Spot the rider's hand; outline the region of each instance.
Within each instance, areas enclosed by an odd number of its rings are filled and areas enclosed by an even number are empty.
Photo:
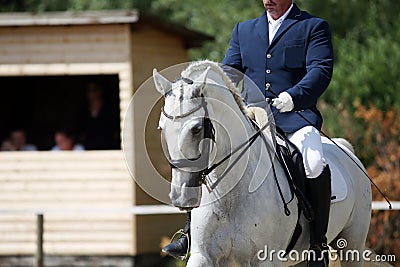
[[[292,98],[287,92],[283,92],[279,94],[278,98],[276,98],[272,99],[272,106],[276,107],[280,112],[288,112],[293,110],[294,106]]]

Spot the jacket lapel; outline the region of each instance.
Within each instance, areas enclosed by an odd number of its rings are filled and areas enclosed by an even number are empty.
[[[271,43],[270,47],[274,46],[276,44],[277,40],[279,40],[281,35],[285,32],[294,24],[299,21],[299,19],[301,15],[301,11],[297,6],[296,4],[293,4],[293,8],[292,9],[285,20],[283,21],[281,26],[280,26]]]
[[[268,21],[266,12],[264,12],[264,14],[258,18],[258,20],[256,23],[256,31],[258,34],[263,43],[263,46],[267,49],[269,45],[269,34]]]

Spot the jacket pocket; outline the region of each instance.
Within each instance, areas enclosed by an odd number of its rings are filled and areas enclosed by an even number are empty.
[[[292,40],[285,42],[284,58],[285,62],[285,67],[287,68],[294,69],[301,68],[305,66],[305,40],[301,39],[302,40]]]

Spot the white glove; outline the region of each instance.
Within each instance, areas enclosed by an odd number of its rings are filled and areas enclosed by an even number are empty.
[[[292,98],[289,93],[285,92],[283,92],[279,94],[278,98],[274,98],[272,101],[272,106],[276,107],[281,113],[284,112],[288,112],[293,110],[294,106],[294,104]]]

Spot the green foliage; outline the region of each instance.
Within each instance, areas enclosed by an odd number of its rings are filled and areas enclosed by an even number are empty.
[[[160,0],[154,2],[152,6],[152,12],[176,22],[181,23],[192,29],[207,33],[215,37],[215,41],[211,43],[206,44],[203,48],[190,51],[190,55],[192,59],[201,59],[206,58],[217,61],[222,61],[228,46],[234,24],[240,21],[260,16],[263,12],[262,1],[236,1],[218,0],[220,1],[208,0],[199,1],[193,0],[188,0],[184,1],[178,0]]]
[[[356,27],[343,38],[335,36],[334,41],[335,45],[336,63],[333,80],[329,89],[324,96],[325,100],[333,105],[339,102],[343,102],[350,106],[356,101],[366,104],[371,103],[381,109],[386,109],[392,106],[400,110],[400,98],[398,97],[397,90],[400,86],[400,81],[397,76],[400,70],[400,45],[398,41],[400,37],[400,20],[393,20],[388,23],[388,20],[383,18],[371,8],[368,13],[369,21],[362,25]]]
[[[328,21],[333,31],[338,35],[343,36],[351,29],[364,19],[365,13],[368,8],[367,1],[363,0],[323,0],[325,1],[317,0],[305,0],[301,1],[296,1],[302,8],[308,11],[312,14],[316,16],[320,17]]]
[[[400,18],[394,16],[389,4],[385,5],[386,1],[381,0],[379,4],[371,3],[365,16],[368,20],[360,22],[343,37],[337,34],[334,35],[335,59],[334,75],[331,83],[323,98],[322,110],[325,118],[325,127],[333,135],[346,137],[358,146],[363,147],[361,141],[365,132],[366,123],[355,118],[354,113],[359,104],[366,106],[372,105],[383,111],[393,108],[400,112],[400,98],[396,89],[400,87],[399,73],[400,69],[400,45],[398,41],[400,37]],[[370,163],[373,159],[370,155],[364,154],[362,158]]]
[[[133,0],[129,1],[123,0],[0,0],[0,12],[34,12],[57,11],[64,11],[69,10],[73,11],[88,10],[118,9],[141,8],[139,9],[145,10],[149,9],[153,0]]]

